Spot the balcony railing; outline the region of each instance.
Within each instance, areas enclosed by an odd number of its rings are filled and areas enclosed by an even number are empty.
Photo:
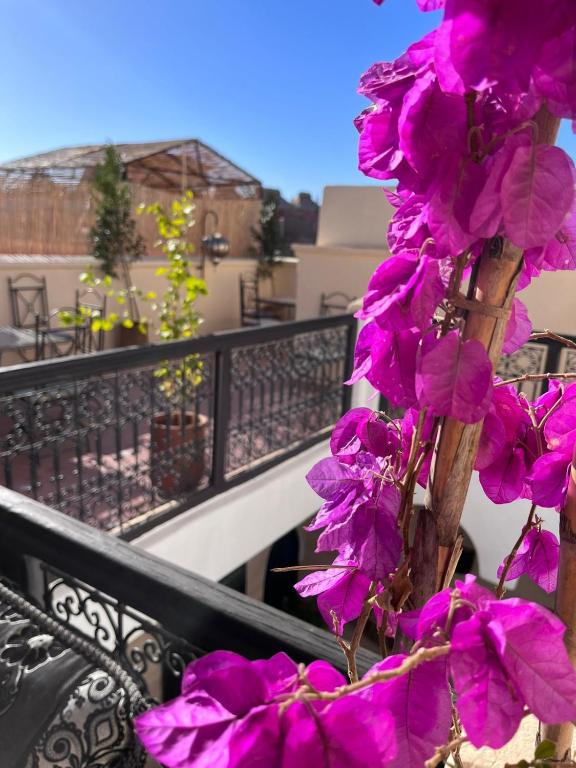
[[[355,330],[355,318],[347,315],[213,335],[191,340],[61,359],[0,369],[0,484],[101,529],[129,537],[264,470],[325,438],[331,427],[350,403],[350,389],[342,384],[351,372]]]
[[[299,662],[307,663],[316,658],[326,659],[338,667],[344,667],[344,659],[333,637],[326,632],[218,584],[211,582],[12,491],[0,487],[0,577],[31,598],[42,610],[79,635],[100,646],[131,674],[145,695],[161,701],[174,695],[179,685],[179,678],[187,662],[211,650],[222,649],[232,650],[252,658],[266,657],[283,650]],[[360,669],[365,670],[376,660],[371,653],[361,649],[358,657]]]

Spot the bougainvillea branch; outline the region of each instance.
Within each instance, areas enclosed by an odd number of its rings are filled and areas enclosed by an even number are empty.
[[[509,577],[509,575],[518,552],[530,531],[533,529],[534,520],[537,507],[532,503],[527,520],[521,532],[510,553],[505,560],[502,569],[498,572],[499,580],[496,592],[497,597],[502,597],[505,592],[505,583]]]
[[[544,339],[549,339],[553,341],[557,342],[567,347],[572,349],[576,349],[576,342],[552,331],[546,328],[544,331],[531,334],[530,339],[532,341],[536,341]]]

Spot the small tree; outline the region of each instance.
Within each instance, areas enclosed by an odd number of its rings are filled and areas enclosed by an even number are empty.
[[[259,228],[252,228],[252,235],[257,244],[259,261],[258,268],[258,275],[263,278],[271,277],[274,264],[282,254],[284,246],[279,215],[278,200],[271,196],[263,200],[260,215]]]
[[[159,237],[156,244],[166,256],[168,266],[157,268],[156,275],[165,277],[168,285],[159,301],[153,303],[153,308],[157,310],[160,323],[158,331],[160,337],[164,342],[195,337],[202,319],[195,308],[198,296],[207,294],[206,282],[195,274],[195,268],[190,258],[194,251],[194,245],[187,240],[188,231],[195,224],[194,213],[193,194],[188,190],[183,197],[172,202],[168,210],[158,203],[146,206],[142,204],[138,209],[139,213],[145,213],[154,217]],[[172,366],[167,362],[162,364],[156,371],[156,376],[164,379],[163,390],[169,395],[179,381],[196,386],[200,382],[202,365],[198,355],[187,355],[183,360],[181,365]]]
[[[136,224],[132,214],[132,202],[130,189],[125,180],[125,172],[120,156],[113,145],[107,145],[104,162],[96,167],[93,183],[94,194],[96,201],[96,221],[89,234],[90,254],[100,262],[104,274],[113,277],[119,277],[119,272],[126,289],[129,293],[128,298],[132,321],[139,319],[138,306],[134,297],[130,292],[131,284],[130,263],[141,258],[145,251],[145,242],[136,229]]]

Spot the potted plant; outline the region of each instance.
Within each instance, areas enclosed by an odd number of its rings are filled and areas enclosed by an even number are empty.
[[[81,326],[89,322],[92,331],[111,331],[116,328],[131,330],[142,339],[148,338],[149,319],[139,314],[137,323],[132,313],[138,299],[145,303],[157,314],[158,324],[156,331],[162,342],[196,337],[202,319],[194,307],[198,296],[207,294],[206,282],[194,274],[195,268],[190,259],[195,246],[187,241],[187,232],[194,224],[192,194],[189,190],[181,199],[174,200],[167,211],[161,204],[140,205],[136,211],[154,216],[159,237],[156,244],[167,257],[167,266],[156,269],[156,276],[166,278],[167,286],[160,298],[155,291],[145,292],[130,283],[118,291],[113,288],[110,273],[99,279],[90,271],[81,274],[80,281],[88,287],[105,289],[107,297],[119,305],[118,311],[103,315],[85,307],[78,307],[76,313],[62,311],[59,316],[64,324]],[[159,390],[163,408],[153,415],[151,427],[151,458],[153,482],[166,494],[170,495],[195,488],[203,475],[204,467],[203,448],[208,420],[204,415],[172,406],[182,394],[198,386],[202,377],[202,362],[196,354],[187,356],[178,362],[164,361],[154,372],[154,377],[159,380]],[[196,445],[197,459],[191,462],[184,456],[184,447],[192,444]],[[172,462],[165,454],[170,451],[177,455]]]
[[[90,253],[99,262],[104,273],[103,281],[110,287],[113,278],[120,278],[124,285],[124,290],[113,294],[119,304],[123,304],[122,321],[114,324],[117,328],[117,340],[119,347],[146,343],[148,339],[147,324],[140,316],[137,300],[137,293],[132,284],[130,265],[133,261],[141,259],[145,251],[145,242],[136,229],[136,224],[132,214],[132,203],[130,187],[125,180],[125,170],[121,159],[113,144],[105,147],[105,158],[103,163],[96,166],[94,178],[92,183],[96,205],[96,221],[89,234]],[[83,280],[89,284],[95,284],[93,276]]]
[[[206,416],[180,407],[170,407],[181,393],[199,386],[202,376],[202,362],[197,354],[185,357],[176,363],[168,361],[161,364],[153,374],[159,381],[159,388],[164,400],[164,408],[153,415],[151,429],[151,458],[153,481],[166,494],[170,495],[192,489],[199,483],[204,471],[204,446],[208,420]],[[138,212],[154,216],[159,238],[156,244],[167,257],[167,266],[158,268],[155,273],[166,278],[168,286],[159,300],[152,304],[158,315],[159,322],[158,333],[163,342],[191,338],[197,335],[201,320],[195,306],[198,296],[207,294],[205,281],[194,274],[195,269],[190,259],[195,247],[187,241],[187,232],[194,225],[192,193],[188,191],[182,198],[173,201],[167,211],[161,204],[141,205]],[[195,444],[196,459],[190,463],[184,454],[184,446]],[[164,455],[170,451],[176,454],[172,461]]]

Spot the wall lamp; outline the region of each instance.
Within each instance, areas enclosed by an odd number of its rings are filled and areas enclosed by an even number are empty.
[[[230,253],[230,244],[229,240],[217,231],[219,219],[217,213],[212,210],[208,210],[204,213],[203,220],[203,235],[201,239],[201,261],[198,268],[204,279],[206,260],[208,259],[216,266]],[[207,221],[209,216],[214,217],[214,231],[211,235],[207,233]]]

